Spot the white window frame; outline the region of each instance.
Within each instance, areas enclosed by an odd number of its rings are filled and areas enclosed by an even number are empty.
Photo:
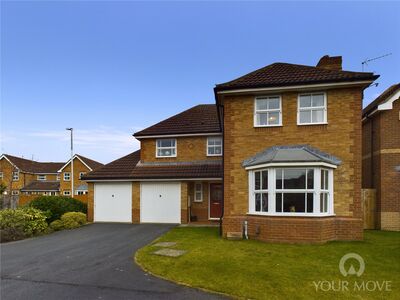
[[[88,194],[88,191],[86,190],[79,190],[75,192],[75,195],[84,195]]]
[[[282,126],[282,99],[281,95],[269,95],[267,96],[259,96],[255,97],[254,102],[254,114],[253,119],[254,127],[277,127]],[[257,124],[257,115],[260,113],[268,113],[270,112],[279,112],[279,123],[277,124],[269,124],[263,125]],[[258,110],[257,107],[257,101],[260,100],[267,100],[272,98],[279,98],[279,109],[268,109]]]
[[[56,177],[56,181],[60,181],[61,177],[60,174],[57,174]]]
[[[328,124],[327,113],[327,93],[325,92],[314,92],[310,93],[299,93],[298,95],[297,108],[297,125],[319,125]],[[315,110],[320,110],[323,109],[324,113],[324,118],[323,122],[312,122],[312,111]],[[307,123],[301,123],[300,120],[300,111],[311,111],[311,122]],[[312,106],[312,96],[315,95],[321,95],[322,93],[324,100],[324,105],[322,106]],[[311,96],[311,105],[310,107],[302,108],[300,106],[300,100],[301,96],[309,96],[307,95]]]
[[[79,180],[81,180],[81,178],[87,173],[85,172],[80,172],[79,175]]]
[[[64,171],[63,176],[64,181],[71,181],[71,173],[69,172],[65,172]],[[68,174],[68,179],[66,179],[67,176],[66,175]]]
[[[177,139],[175,138],[166,138],[164,139],[156,139],[156,158],[164,158],[177,157]],[[163,141],[161,140],[173,140],[175,144],[175,146],[173,147],[159,147],[158,144],[159,141]],[[159,155],[158,152],[159,149],[172,149],[176,150],[174,151],[175,153],[171,155],[167,156],[163,155]],[[171,152],[172,154],[172,151]]]
[[[37,180],[42,181],[46,181],[46,175],[37,175]]]
[[[66,196],[70,196],[71,195],[71,191],[67,190],[65,190],[64,192],[63,190],[63,195]]]
[[[248,171],[249,193],[248,197],[249,201],[248,205],[249,209],[248,214],[255,215],[275,216],[312,217],[319,217],[334,216],[334,204],[333,181],[333,169],[329,169],[319,166],[299,166],[287,165],[289,166],[284,166],[265,168],[256,169]],[[313,189],[303,189],[299,190],[293,189],[288,190],[282,189],[276,189],[276,170],[281,168],[292,169],[314,169],[314,184]],[[288,193],[305,193],[312,192],[314,196],[313,201],[313,212],[276,212],[276,194],[281,192]],[[268,189],[262,192],[268,191],[268,212],[257,212],[255,209],[255,194],[261,190],[255,190],[255,172],[268,171]],[[320,212],[320,193],[328,193],[328,199],[327,212]],[[321,190],[321,170],[325,170],[328,171],[329,181],[327,190]]]
[[[12,181],[19,181],[19,170],[15,171],[13,171],[12,174]]]
[[[194,185],[194,202],[203,202],[203,186],[202,182],[195,182]],[[196,195],[200,195],[200,199],[197,199]],[[197,186],[200,186],[200,190],[197,189]]]
[[[0,172],[0,179],[3,180],[4,174],[3,176],[3,172]]]
[[[12,190],[11,195],[19,195],[19,191],[17,190]]]
[[[223,144],[222,137],[220,136],[212,136],[207,138],[207,147],[206,152],[207,150],[207,156],[222,156],[223,150]],[[211,139],[219,139],[221,143],[221,145],[210,145],[209,143]],[[220,154],[210,154],[209,151],[210,148],[214,148],[214,151],[217,148],[221,148],[221,150]]]

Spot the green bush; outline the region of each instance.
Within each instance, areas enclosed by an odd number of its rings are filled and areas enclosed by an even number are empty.
[[[5,234],[8,240],[14,240],[32,236],[38,234],[43,233],[47,231],[48,227],[46,220],[46,215],[40,210],[34,208],[26,207],[21,208],[0,210],[0,230],[2,231],[2,235]],[[3,240],[3,235],[1,240],[5,241],[5,239]]]
[[[64,229],[64,225],[62,221],[60,220],[56,220],[50,223],[50,228],[54,230],[55,231],[63,230]]]
[[[68,212],[81,212],[85,214],[87,213],[87,205],[80,201],[69,197],[57,196],[41,196],[31,201],[29,204],[30,207],[36,208],[46,212],[48,215],[47,222],[50,223],[58,219],[60,219],[62,215]]]
[[[86,222],[86,215],[80,212],[69,212],[62,215],[61,220],[65,229],[71,229],[79,227],[85,224]]]

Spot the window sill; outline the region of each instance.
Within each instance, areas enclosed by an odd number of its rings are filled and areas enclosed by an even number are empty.
[[[297,123],[298,126],[308,126],[312,125],[310,126],[315,125],[328,125],[328,122],[323,122],[321,123]]]
[[[156,158],[175,158],[178,156],[174,155],[176,156],[156,156]]]
[[[207,154],[207,157],[220,157],[223,155],[221,154],[216,154],[218,155],[213,154],[215,155],[211,154]]]
[[[277,127],[283,127],[283,126],[282,124],[279,124],[275,125],[254,125],[254,128],[262,128]]]
[[[316,218],[327,217],[331,217],[335,216],[335,214],[321,213],[317,214],[301,213],[264,213],[250,212],[246,214],[252,216],[258,216],[277,217],[305,217]]]
[[[201,200],[194,200],[193,203],[202,203],[203,201],[204,200],[199,201]]]

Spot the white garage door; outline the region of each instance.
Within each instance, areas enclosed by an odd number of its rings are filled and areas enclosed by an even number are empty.
[[[181,194],[180,183],[141,183],[141,222],[160,223],[181,223]]]
[[[132,222],[132,183],[94,183],[94,222]]]

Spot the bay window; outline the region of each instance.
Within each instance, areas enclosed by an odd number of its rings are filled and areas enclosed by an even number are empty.
[[[317,167],[298,166],[300,167],[284,167],[263,169],[249,172],[249,213],[254,214],[277,215],[291,215],[320,216],[333,214],[333,170]]]

